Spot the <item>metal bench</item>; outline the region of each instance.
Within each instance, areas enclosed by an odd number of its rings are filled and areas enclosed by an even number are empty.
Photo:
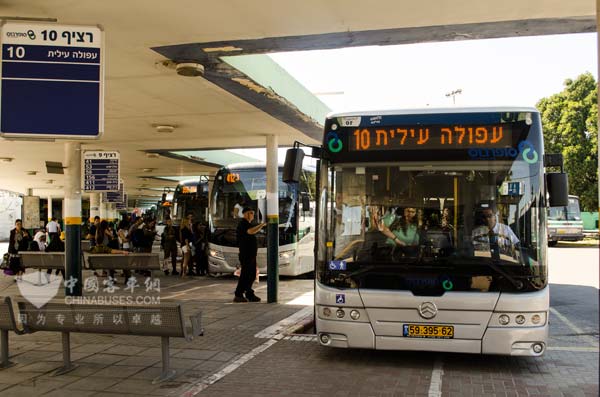
[[[87,240],[81,240],[81,252],[85,252],[90,250],[91,248],[91,241]]]
[[[53,269],[65,269],[65,252],[50,252],[22,251],[18,253],[21,258],[21,263],[24,268]]]
[[[149,336],[160,336],[162,353],[162,371],[160,376],[154,379],[152,383],[159,383],[173,378],[177,373],[169,367],[169,337],[182,337],[189,341],[195,336],[203,336],[203,330],[201,324],[201,311],[189,317],[191,324],[191,330],[186,327],[181,303],[164,303],[152,306],[126,306],[71,304],[56,301],[52,301],[39,309],[27,301],[23,300],[17,300],[18,314],[23,321],[23,327],[25,334],[40,331],[54,331],[62,333],[63,367],[56,371],[54,375],[61,375],[74,369],[75,365],[71,362],[70,353],[70,332],[85,333],[114,334]]]
[[[89,269],[94,270],[147,270],[153,273],[161,270],[161,266],[158,253],[131,253],[127,255],[119,254],[94,254],[90,253],[85,255]]]
[[[7,368],[15,364],[9,361],[9,350],[8,337],[9,331],[14,331],[18,334],[24,333],[23,329],[17,327],[17,321],[16,323],[11,301],[9,297],[0,297],[0,343],[1,357],[0,368]]]

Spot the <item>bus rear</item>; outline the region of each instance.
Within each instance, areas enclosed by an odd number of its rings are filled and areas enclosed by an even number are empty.
[[[549,300],[546,248],[546,211],[542,135],[540,117],[535,109],[491,109],[335,114],[327,117],[319,171],[315,296],[317,333],[321,344],[330,347],[439,351],[535,356],[542,355],[546,348]]]

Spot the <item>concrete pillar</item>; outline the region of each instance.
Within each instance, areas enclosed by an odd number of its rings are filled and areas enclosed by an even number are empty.
[[[100,216],[101,220],[106,220],[108,216],[107,211],[107,203],[102,201],[100,203]]]
[[[266,165],[267,177],[267,273],[267,299],[268,303],[276,303],[278,299],[279,256],[279,212],[278,203],[279,199],[278,192],[278,140],[276,135],[269,135],[267,138],[267,161]]]
[[[49,196],[47,198],[48,205],[47,206],[47,218],[48,222],[50,222],[52,218],[52,198],[53,197]]]
[[[91,193],[90,196],[90,222],[93,222],[95,216],[100,216],[100,208],[101,194],[99,193]]]
[[[83,283],[82,274],[81,251],[81,215],[82,211],[81,194],[81,144],[76,142],[67,142],[65,145],[65,178],[64,219],[66,235],[65,254],[65,296],[81,296]]]
[[[116,207],[116,203],[110,203],[111,213],[111,217],[113,221],[113,222],[117,222],[118,218],[118,215]]]

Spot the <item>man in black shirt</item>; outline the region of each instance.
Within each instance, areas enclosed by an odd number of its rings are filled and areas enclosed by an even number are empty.
[[[267,223],[262,223],[255,226],[250,225],[254,218],[254,209],[247,207],[242,210],[243,216],[237,228],[237,237],[239,249],[239,256],[241,267],[241,273],[235,293],[234,302],[260,302],[261,299],[255,295],[251,287],[256,277],[257,263],[256,265],[257,247],[256,235]]]

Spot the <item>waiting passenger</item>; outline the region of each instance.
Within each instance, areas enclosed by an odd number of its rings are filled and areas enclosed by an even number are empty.
[[[404,216],[398,219],[395,219],[388,228],[383,221],[378,222],[378,228],[387,238],[386,243],[392,246],[401,253],[407,256],[414,256],[417,254],[420,241],[420,230],[418,226],[417,211],[416,207],[406,207],[403,211]]]
[[[58,238],[56,238],[51,240],[47,247],[46,246],[45,252],[64,252],[65,250],[65,245],[63,241]],[[57,269],[55,273],[56,275],[61,274],[63,278],[65,277],[65,273],[64,269]],[[47,269],[47,274],[51,274],[51,269]]]
[[[96,232],[95,246],[92,248],[91,252],[97,254],[127,254],[130,252],[111,248],[107,245],[112,237],[112,233],[109,229],[108,222],[104,220],[100,223]]]
[[[10,231],[9,244],[8,251],[10,255],[9,263],[9,267],[12,274],[18,277],[24,273],[24,269],[21,264],[20,257],[18,254],[21,251],[26,251],[31,240],[29,233],[23,228],[21,219],[17,219],[15,222],[15,228]]]

